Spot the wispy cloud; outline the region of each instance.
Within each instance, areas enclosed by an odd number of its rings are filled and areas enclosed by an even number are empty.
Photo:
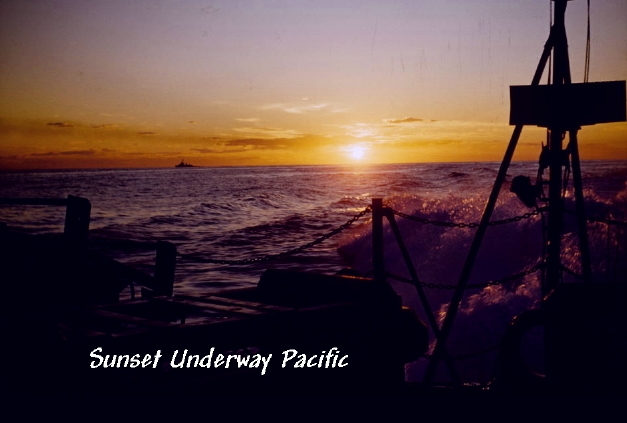
[[[61,128],[71,128],[75,127],[75,125],[71,123],[67,122],[50,122],[46,125]]]
[[[309,112],[316,112],[326,108],[329,104],[320,103],[322,104],[315,104],[303,106],[293,106],[285,108],[283,110],[288,113],[295,114],[301,114]]]
[[[143,132],[139,132],[136,134],[143,136],[157,135],[157,133],[150,131],[141,131]]]
[[[217,154],[236,153],[241,152],[248,151],[251,149],[243,147],[238,147],[240,148],[198,148],[192,149],[189,151],[194,151],[203,154]]]
[[[235,120],[239,121],[240,122],[249,122],[251,123],[260,121],[260,119],[258,118],[236,118]]]
[[[125,128],[124,127],[124,125],[118,124],[102,124],[100,125],[93,125],[92,128],[97,129],[116,130]]]
[[[234,131],[238,132],[252,135],[256,138],[261,138],[265,139],[274,138],[294,138],[302,136],[303,134],[295,130],[278,128],[272,127],[240,127],[238,128],[234,128]]]
[[[255,138],[248,139],[237,139],[228,141],[226,145],[230,147],[242,147],[248,149],[282,149],[287,147],[290,142],[288,139],[280,138],[265,139]]]
[[[401,124],[408,123],[423,122],[424,120],[425,119],[410,117],[405,117],[407,118],[395,119],[388,119],[384,121],[391,124]]]
[[[194,148],[189,150],[203,154],[218,154],[235,153],[256,150],[274,150],[287,148],[289,145],[294,143],[295,139],[277,138],[240,138],[226,141],[209,148]]]
[[[328,107],[330,105],[327,103],[307,104],[297,103],[273,103],[271,104],[267,104],[261,107],[262,110],[280,110],[287,113],[294,114],[304,114],[312,112],[318,112]]]
[[[100,116],[124,120],[133,120],[135,119],[134,116],[129,115],[125,114],[115,113],[101,113]]]
[[[88,150],[80,150],[58,151],[51,151],[43,153],[32,153],[29,155],[34,156],[60,156],[83,155],[94,155],[96,152],[96,150],[90,149]]]
[[[346,130],[346,135],[356,138],[365,138],[374,137],[380,134],[376,125],[365,123],[354,123],[356,124],[342,126],[342,128]]]

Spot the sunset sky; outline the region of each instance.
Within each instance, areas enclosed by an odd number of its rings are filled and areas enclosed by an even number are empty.
[[[501,160],[512,130],[509,124],[509,85],[529,85],[549,32],[549,0],[365,0],[205,0],[105,0],[1,0],[0,5],[0,169],[108,167],[171,167],[182,159],[197,165],[269,165]],[[627,0],[592,0],[591,81],[627,80]],[[582,159],[627,159],[627,123],[613,123],[584,128],[579,136]],[[573,83],[583,80],[587,8],[585,0],[570,1],[566,14]],[[514,160],[536,160],[545,134],[541,128],[525,128]]]

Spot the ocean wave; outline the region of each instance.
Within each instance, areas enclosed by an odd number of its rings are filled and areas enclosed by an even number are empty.
[[[330,274],[348,266],[367,276],[372,274],[371,215],[366,215],[337,235],[299,254],[270,261],[234,266],[207,264],[205,258],[235,260],[263,257],[284,252],[304,245],[341,226],[371,203],[371,197],[382,197],[386,206],[415,217],[442,222],[475,223],[480,221],[499,164],[456,163],[452,164],[416,164],[361,167],[357,170],[344,167],[306,167],[198,169],[192,181],[168,169],[73,173],[20,174],[0,186],[3,195],[27,197],[82,194],[93,202],[90,247],[151,272],[154,265],[156,240],[173,241],[184,257],[177,261],[175,292],[191,294],[204,294],[228,287],[253,286],[267,267],[315,271]],[[540,275],[536,272],[506,283],[466,291],[448,346],[453,354],[463,354],[493,346],[513,316],[538,304]],[[421,282],[456,285],[476,229],[469,227],[448,228],[421,223],[395,216]],[[539,215],[488,229],[468,283],[479,284],[516,274],[538,263],[543,253],[543,222]],[[584,164],[585,208],[589,216],[627,221],[627,162],[596,162]],[[627,271],[627,227],[591,221],[588,225],[594,279],[600,282],[622,282]],[[26,209],[0,208],[0,218],[9,221],[11,226],[31,233],[62,232],[65,212],[35,207]],[[581,273],[578,233],[574,216],[568,213],[564,220],[562,263],[575,273]],[[385,270],[404,278],[410,276],[392,233],[386,223],[384,232]],[[508,219],[532,211],[520,203],[505,183],[491,220]],[[466,361],[462,369],[467,380],[486,381],[492,372],[494,351]],[[402,282],[390,281],[405,303],[413,307],[427,320],[414,287]],[[441,321],[451,297],[451,290],[427,289],[429,302]],[[513,163],[509,173],[536,176],[536,163]],[[408,377],[419,379],[425,360],[408,365]],[[576,210],[571,188],[564,199],[567,210]],[[564,281],[574,282],[576,278],[565,273]],[[168,191],[155,188],[168,185]]]

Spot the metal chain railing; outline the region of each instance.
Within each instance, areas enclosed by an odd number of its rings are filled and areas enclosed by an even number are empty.
[[[482,283],[474,284],[467,284],[465,289],[470,289],[483,288],[500,284],[519,279],[540,270],[544,267],[544,263],[539,263],[523,271],[507,277]],[[456,285],[452,285],[423,282],[419,282],[420,286],[431,289],[452,290],[456,288]],[[387,272],[386,275],[392,279],[413,285],[414,283],[411,279],[403,277]]]
[[[393,209],[391,209],[395,215],[417,223],[430,224],[430,225],[455,228],[474,228],[479,227],[479,223],[471,222],[473,223],[466,223],[446,222],[433,220],[410,215]],[[522,215],[500,220],[491,221],[487,224],[490,226],[494,226],[507,224],[530,218],[541,213],[540,209],[535,211],[526,213]]]
[[[258,257],[237,260],[217,259],[213,259],[201,257],[195,255],[178,253],[180,258],[196,262],[212,264],[233,265],[244,265],[269,261],[286,257],[296,254],[313,247],[336,235],[349,227],[355,222],[371,211],[371,206],[367,206],[366,208],[339,227],[323,235],[311,242],[295,248],[279,253]],[[470,228],[478,227],[478,223],[458,223],[438,221],[409,215],[399,211],[390,208],[394,214],[412,221],[445,227]],[[537,210],[536,211],[506,219],[490,222],[491,226],[506,224],[526,219],[539,214],[541,212]],[[440,289],[455,289],[453,288],[445,288],[438,284],[426,284],[425,287]],[[505,280],[488,282],[486,286],[502,283],[511,279],[505,278]],[[513,275],[512,279],[523,276]],[[389,275],[393,278],[401,278],[397,276]]]
[[[465,223],[438,221],[426,218],[423,218],[411,215],[392,209],[391,209],[395,215],[414,222],[438,226],[456,228],[475,228],[479,226],[479,223],[475,222]],[[533,217],[540,214],[543,210],[537,210],[517,216],[489,222],[487,226],[495,226],[512,223]],[[598,217],[588,216],[587,221],[594,222],[604,223],[611,225],[627,226],[627,221]],[[570,210],[566,210],[566,213],[575,215],[575,212]]]
[[[193,255],[178,253],[179,257],[197,262],[228,265],[243,265],[274,260],[290,256],[301,252],[321,243],[348,228],[355,222],[371,211],[371,206],[367,206],[365,209],[337,228],[307,244],[279,253],[259,257],[237,260],[215,259],[204,258]],[[436,226],[452,228],[477,228],[480,223],[472,222],[446,222],[410,215],[392,208],[388,207],[395,215],[414,222]],[[509,277],[480,284],[469,284],[467,288],[480,288],[500,284],[523,277],[540,269],[543,265],[539,264],[522,272]],[[527,219],[540,214],[544,210],[540,209],[509,218],[489,222],[488,226],[497,226],[516,222]],[[605,223],[609,225],[627,225],[627,222],[611,219],[595,217],[588,217],[588,221]],[[420,283],[424,287],[434,289],[455,289],[455,286],[431,283]],[[397,275],[387,274],[390,278],[409,283],[413,283],[410,279],[404,278]],[[568,269],[562,268],[565,272],[577,277],[581,276]],[[567,213],[573,214],[574,212],[567,210]]]
[[[243,265],[264,262],[290,256],[301,252],[321,243],[345,230],[358,220],[371,211],[371,206],[367,206],[365,209],[337,228],[319,237],[313,241],[298,247],[279,253],[273,254],[269,254],[265,256],[238,260],[210,259],[195,256],[186,254],[178,254],[181,258],[203,263],[230,265]]]

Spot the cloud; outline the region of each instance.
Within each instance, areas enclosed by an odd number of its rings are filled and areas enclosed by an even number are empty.
[[[149,131],[142,131],[144,132],[139,132],[136,134],[143,136],[157,135],[157,133]]]
[[[319,147],[337,144],[337,140],[333,137],[327,137],[307,134],[296,137],[289,137],[263,138],[255,137],[238,139],[234,139],[226,142],[225,145],[230,147],[239,146],[245,147],[250,149],[263,150],[295,149]]]
[[[261,120],[258,118],[236,118],[235,120],[239,121],[240,122],[257,122]]]
[[[60,128],[71,128],[75,126],[74,124],[67,122],[51,122],[47,123],[48,126],[52,126]]]
[[[195,151],[204,154],[214,153],[218,153],[222,152],[221,150],[205,148],[193,148],[195,149],[191,149],[191,151]]]
[[[219,154],[232,153],[248,151],[250,149],[242,147],[241,148],[223,149],[200,148],[195,149],[191,149],[191,151],[195,151],[200,153],[203,154]]]
[[[294,138],[302,136],[303,134],[295,130],[278,128],[272,127],[241,127],[233,129],[234,131],[251,135],[255,138]]]
[[[243,138],[230,140],[210,148],[194,148],[190,150],[203,154],[218,154],[237,153],[255,150],[281,150],[289,147],[289,145],[294,143],[295,139],[275,138],[271,138],[267,139],[263,138]]]
[[[94,155],[96,152],[96,150],[90,149],[88,150],[81,150],[59,151],[53,151],[42,153],[31,153],[30,156],[57,156],[80,155]]]
[[[315,105],[299,106],[293,106],[285,108],[283,110],[288,113],[295,114],[302,114],[308,112],[316,112],[321,110],[327,107],[329,105],[325,104],[313,104]]]
[[[92,128],[97,129],[105,129],[112,130],[123,129],[124,126],[120,124],[102,124],[100,125],[92,125]]]
[[[305,134],[297,137],[259,137],[255,136],[229,139],[223,139],[216,143],[206,138],[202,144],[197,144],[189,151],[205,155],[220,155],[237,154],[237,158],[240,159],[246,158],[241,153],[263,152],[279,152],[292,150],[294,151],[332,145],[336,145],[337,141],[334,137],[324,137],[315,135]]]
[[[188,123],[191,124],[196,124],[196,121],[193,120],[189,120]]]
[[[294,103],[271,103],[273,104],[268,104],[261,107],[262,110],[281,110],[287,113],[294,114],[304,114],[310,112],[317,112],[323,110],[330,105],[326,103],[310,104],[303,105]]]
[[[262,138],[250,138],[248,139],[237,139],[228,141],[225,145],[229,147],[242,147],[248,149],[255,149],[259,150],[272,149],[281,149],[286,148],[289,141],[284,138],[260,139]]]
[[[396,124],[412,123],[425,121],[424,120],[420,118],[406,117],[407,118],[397,119],[390,119],[386,120],[387,123]]]
[[[356,124],[342,126],[342,128],[346,130],[346,135],[356,138],[366,138],[375,137],[380,134],[377,125],[372,125],[365,123],[354,123]]]
[[[115,114],[109,113],[101,113],[100,116],[116,118],[117,119],[133,120],[135,119],[133,116],[125,114],[118,114],[120,113]]]
[[[208,148],[194,148],[190,150],[203,154],[216,154],[235,153],[256,150],[277,150],[284,149],[299,143],[306,138],[304,137],[298,139],[290,138],[243,138],[228,140]]]

